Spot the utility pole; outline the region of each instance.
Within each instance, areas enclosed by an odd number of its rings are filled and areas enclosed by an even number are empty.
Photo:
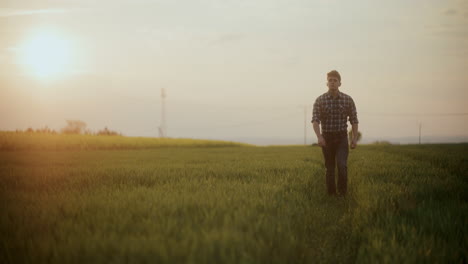
[[[421,144],[421,129],[422,125],[423,124],[419,123],[419,144]]]
[[[161,123],[159,127],[159,137],[163,138],[167,136],[166,133],[166,124],[165,107],[165,103],[166,93],[164,88],[162,88],[161,91],[161,108],[162,106],[161,113]]]
[[[307,145],[307,106],[304,106],[304,145]]]

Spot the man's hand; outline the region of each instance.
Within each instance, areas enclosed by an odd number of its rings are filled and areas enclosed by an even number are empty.
[[[322,147],[325,147],[326,145],[326,143],[324,138],[321,134],[318,138],[318,145]]]
[[[356,139],[352,139],[351,144],[351,149],[355,149],[357,145],[357,140]]]

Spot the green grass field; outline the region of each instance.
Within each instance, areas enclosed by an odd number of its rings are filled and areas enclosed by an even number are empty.
[[[290,146],[286,147],[257,147],[224,143],[192,143],[144,146],[131,143],[132,139],[120,137],[131,147],[120,147],[119,137],[111,138],[112,144],[95,143],[92,148],[66,147],[67,138],[59,146],[41,141],[39,148],[31,138],[29,145],[16,146],[10,138],[0,137],[0,155],[0,263],[299,263],[466,263],[468,259],[468,144],[438,145],[376,146],[368,145],[349,152],[349,194],[346,198],[326,196],[322,157],[319,147]],[[70,142],[83,142],[88,139],[78,137]]]
[[[112,150],[135,149],[148,149],[169,147],[173,148],[180,147],[226,147],[246,146],[249,144],[244,144],[233,142],[206,140],[183,139],[161,138],[128,137],[118,136],[75,135],[47,134],[19,132],[4,132],[0,131],[0,150],[14,151],[23,150]]]

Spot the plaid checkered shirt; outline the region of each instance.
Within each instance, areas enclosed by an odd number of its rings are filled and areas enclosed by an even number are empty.
[[[316,121],[321,124],[322,132],[336,132],[347,131],[347,123],[348,117],[351,124],[358,124],[357,111],[353,99],[348,95],[338,91],[338,97],[334,97],[328,92],[317,98],[314,104],[313,109],[313,113],[312,122]]]

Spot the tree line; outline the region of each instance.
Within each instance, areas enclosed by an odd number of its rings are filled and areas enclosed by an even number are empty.
[[[72,134],[93,135],[116,136],[123,136],[122,133],[109,129],[106,127],[96,132],[86,128],[87,124],[80,120],[66,120],[67,125],[58,131],[57,131],[46,126],[42,128],[34,129],[31,127],[23,131],[21,130],[16,130],[17,133],[31,133],[52,134]]]

